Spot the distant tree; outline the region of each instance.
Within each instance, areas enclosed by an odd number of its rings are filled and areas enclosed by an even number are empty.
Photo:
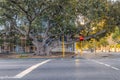
[[[117,43],[120,43],[120,28],[117,27],[116,26],[115,31],[112,36],[113,41]]]

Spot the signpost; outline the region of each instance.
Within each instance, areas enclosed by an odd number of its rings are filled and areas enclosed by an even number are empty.
[[[77,39],[78,42],[75,43],[75,53],[77,54],[77,58],[78,57],[82,55],[82,44],[84,40],[84,36],[82,36],[81,33]]]
[[[63,59],[65,56],[65,51],[64,40],[64,36],[62,36],[62,53]]]
[[[82,43],[84,40],[84,36],[80,35],[79,39],[80,41],[81,50],[80,55],[84,54],[82,52]]]

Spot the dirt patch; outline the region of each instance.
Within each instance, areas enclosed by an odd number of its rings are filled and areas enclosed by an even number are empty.
[[[0,54],[0,58],[63,58],[63,57],[62,53],[52,53],[52,54],[48,56],[46,55],[43,56],[31,54]],[[74,56],[74,53],[65,53],[64,59],[65,58],[70,58]]]

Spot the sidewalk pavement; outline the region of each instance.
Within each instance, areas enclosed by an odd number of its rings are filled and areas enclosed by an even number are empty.
[[[120,58],[120,52],[102,52],[96,53],[92,52],[94,53],[83,53],[82,57],[87,58],[91,58],[89,59],[93,58],[97,59],[102,58]]]

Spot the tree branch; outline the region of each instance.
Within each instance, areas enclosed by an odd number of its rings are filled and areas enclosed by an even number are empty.
[[[107,30],[103,30],[101,31],[100,31],[92,35],[90,35],[86,37],[85,36],[85,40],[89,40],[91,38],[96,38],[96,36],[98,36],[102,34],[106,33]]]
[[[17,6],[27,15],[28,13],[25,9],[16,2],[18,0],[9,0],[9,1]]]
[[[39,16],[47,9],[50,7],[48,6],[46,7],[39,12],[40,13],[36,13],[34,14],[37,16],[33,17],[32,22],[34,20]]]

